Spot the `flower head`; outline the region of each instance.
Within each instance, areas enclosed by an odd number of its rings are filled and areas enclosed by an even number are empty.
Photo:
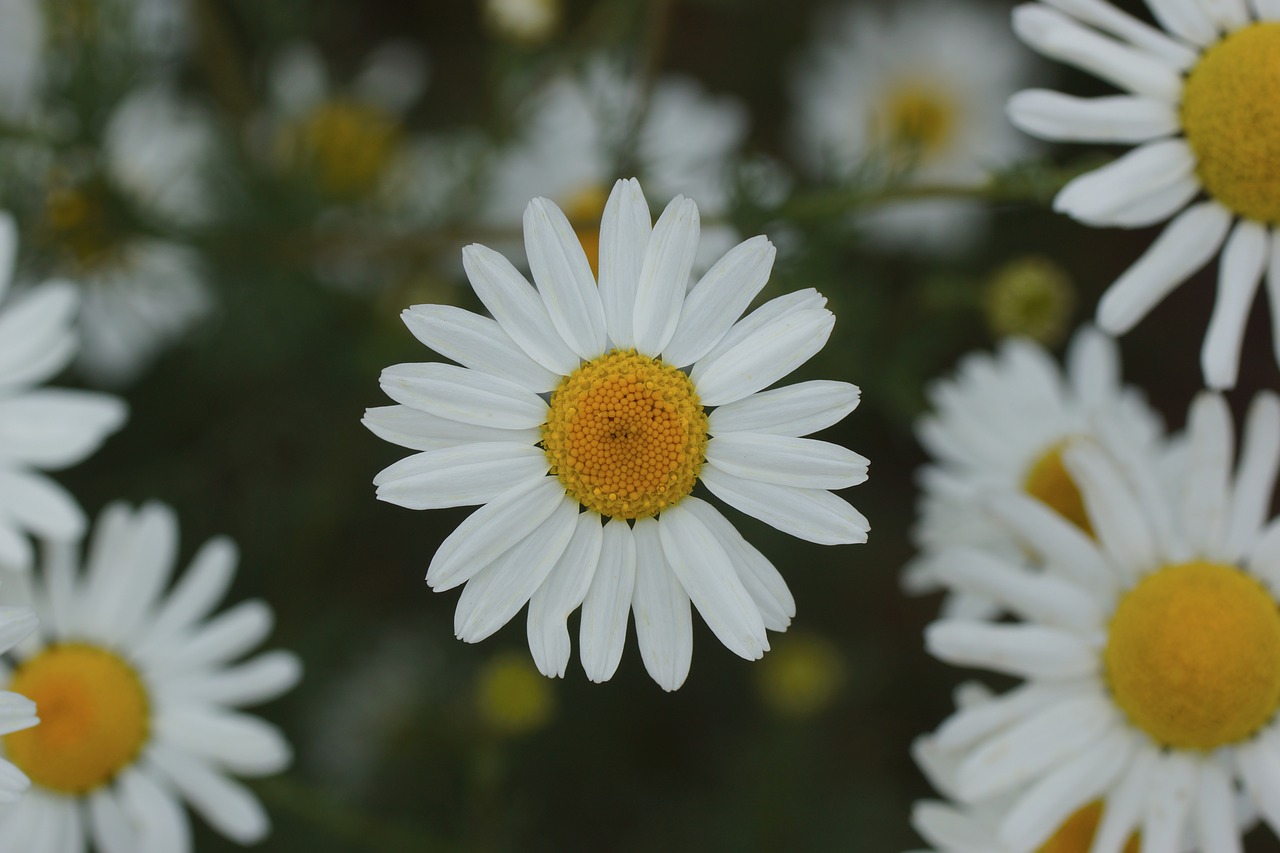
[[[1144,255],[1107,290],[1098,307],[1098,325],[1114,334],[1126,333],[1164,297],[1221,251],[1220,290],[1200,353],[1204,378],[1209,387],[1230,388],[1236,381],[1246,317],[1264,272],[1272,295],[1273,317],[1280,316],[1280,247],[1274,227],[1280,222],[1280,41],[1280,8],[1269,2],[1147,0],[1163,31],[1120,11],[1103,0],[1048,0],[1021,6],[1014,12],[1014,27],[1024,41],[1046,55],[1070,63],[1120,88],[1125,94],[1084,99],[1042,89],[1019,92],[1009,103],[1010,118],[1025,131],[1047,139],[1132,144],[1139,147],[1112,163],[1071,181],[1055,199],[1055,208],[1089,224],[1136,228],[1174,219]],[[1273,322],[1277,353],[1280,358],[1280,322]]]
[[[801,437],[839,421],[857,405],[859,389],[846,383],[814,381],[763,391],[809,359],[824,345],[835,320],[815,290],[781,296],[738,319],[768,280],[775,251],[763,236],[739,244],[689,288],[699,231],[697,206],[678,196],[654,225],[637,181],[616,183],[600,223],[599,286],[568,218],[547,199],[532,200],[525,213],[525,240],[536,289],[501,255],[476,244],[463,251],[471,285],[494,319],[446,306],[417,305],[404,313],[405,322],[422,342],[458,363],[399,364],[382,372],[382,387],[399,405],[368,410],[364,423],[379,436],[421,452],[387,468],[375,478],[379,498],[415,509],[482,504],[436,551],[426,578],[438,592],[466,583],[454,620],[458,637],[473,643],[491,635],[529,602],[529,646],[542,673],[562,676],[571,651],[565,620],[581,604],[581,656],[590,679],[610,679],[621,657],[629,614],[634,610],[641,653],[650,674],[667,690],[682,685],[691,661],[691,604],[725,645],[745,659],[759,658],[769,646],[765,630],[785,630],[795,606],[778,571],[711,504],[690,493],[697,482],[733,507],[799,537],[823,544],[864,541],[868,525],[862,515],[830,492],[865,480],[867,460],[834,444]]]

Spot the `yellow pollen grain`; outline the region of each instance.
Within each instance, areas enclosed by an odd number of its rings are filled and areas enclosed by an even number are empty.
[[[1197,159],[1196,173],[1208,194],[1240,216],[1267,223],[1280,224],[1280,22],[1255,23],[1230,34],[1205,52],[1185,81],[1180,117],[1185,135]]]
[[[916,84],[906,84],[893,89],[885,100],[875,121],[879,140],[896,159],[904,159],[916,165],[927,161],[946,147],[955,130],[955,110],[946,94],[935,86]]]
[[[1144,579],[1121,599],[1111,624],[1104,660],[1107,680],[1115,700],[1133,724],[1146,731],[1159,743],[1174,748],[1210,750],[1248,738],[1271,719],[1280,705],[1280,608],[1259,581],[1230,565],[1198,561],[1167,566]]]
[[[1046,842],[1035,853],[1089,853],[1102,816],[1102,804],[1098,800],[1086,805],[1072,814]],[[1136,832],[1128,840],[1121,853],[1140,853],[1140,836]]]
[[[1083,499],[1078,487],[1063,463],[1062,454],[1066,442],[1054,445],[1033,463],[1025,477],[1023,488],[1025,492],[1043,503],[1091,536],[1093,531]]]
[[[62,794],[77,795],[88,793],[106,784],[137,758],[149,736],[149,704],[146,691],[136,671],[116,654],[91,644],[72,643],[50,646],[17,669],[7,688],[34,701],[41,721],[36,727],[4,736],[5,756],[27,774],[35,784]]]
[[[593,184],[581,188],[564,200],[563,211],[571,223],[589,261],[593,275],[599,275],[600,224],[608,196],[608,190],[601,184]]]
[[[281,156],[294,168],[307,173],[328,195],[342,199],[357,199],[372,195],[401,145],[402,129],[395,117],[373,105],[344,98],[336,98],[319,105],[299,121],[285,128],[278,141]]]
[[[682,371],[631,350],[614,350],[584,365],[563,380],[551,397],[548,419],[542,429],[543,444],[553,472],[562,482],[567,493],[586,507],[608,517],[631,519],[650,517],[675,504],[692,491],[705,456],[708,420],[691,381]]]

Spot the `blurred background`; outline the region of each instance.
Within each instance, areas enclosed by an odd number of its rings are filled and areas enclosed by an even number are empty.
[[[82,357],[58,384],[113,389],[131,405],[129,424],[89,461],[58,476],[92,515],[112,499],[165,499],[179,511],[186,554],[216,532],[233,536],[244,555],[233,597],[265,597],[279,616],[272,644],[299,652],[307,667],[301,686],[260,713],[288,731],[298,756],[286,776],[254,782],[276,824],[263,849],[284,851],[817,850],[895,851],[920,846],[907,821],[912,801],[931,794],[907,752],[912,739],[941,722],[964,675],[925,656],[920,635],[938,602],[902,593],[922,454],[912,433],[930,380],[1007,334],[1031,335],[1059,353],[1072,330],[1091,316],[1099,294],[1148,244],[1152,234],[1088,229],[1050,211],[1049,200],[1067,178],[1114,155],[1103,148],[1048,149],[1021,137],[1003,121],[1003,101],[1017,88],[1052,84],[1077,94],[1102,93],[1098,82],[1034,59],[1009,32],[1006,0],[850,2],[751,0],[0,0],[1,206],[15,213],[22,235],[19,282],[66,276],[85,287]],[[862,407],[823,435],[871,458],[871,481],[844,495],[872,521],[870,544],[821,548],[727,510],[744,535],[778,565],[797,599],[797,618],[760,663],[736,659],[696,619],[694,667],[683,689],[666,695],[647,677],[632,639],[611,683],[589,684],[575,658],[565,680],[544,680],[531,665],[522,616],[477,647],[453,639],[454,592],[434,595],[422,580],[433,551],[467,511],[415,512],[375,501],[371,477],[405,453],[360,426],[364,407],[387,405],[376,380],[386,365],[435,359],[399,322],[402,308],[427,301],[478,307],[461,271],[460,247],[482,241],[524,265],[519,216],[530,197],[545,194],[566,209],[588,244],[613,179],[638,174],[656,211],[678,192],[699,202],[709,263],[738,239],[764,232],[780,250],[764,299],[807,286],[826,294],[838,321],[831,342],[795,378],[841,378],[862,386]],[[1177,427],[1200,382],[1198,352],[1214,289],[1212,271],[1174,293],[1122,343],[1126,374]],[[1250,328],[1235,406],[1277,382],[1264,328]],[[202,827],[200,851],[237,849]],[[1255,831],[1248,850],[1280,849]]]

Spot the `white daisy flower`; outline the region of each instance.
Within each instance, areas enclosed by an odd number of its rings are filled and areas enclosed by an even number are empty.
[[[981,548],[1011,559],[1019,559],[1025,551],[1016,535],[987,512],[979,498],[996,494],[1026,493],[1082,529],[1090,530],[1080,492],[1062,462],[1062,452],[1070,439],[1089,435],[1115,449],[1118,456],[1155,453],[1164,431],[1161,420],[1136,389],[1122,384],[1119,352],[1114,341],[1091,327],[1084,327],[1072,339],[1063,371],[1044,348],[1027,339],[1006,339],[996,354],[975,353],[962,360],[955,377],[934,382],[926,391],[934,410],[919,421],[916,435],[934,461],[920,470],[920,515],[912,536],[923,555],[909,566],[903,579],[910,590],[923,593],[941,588],[931,566],[937,551],[961,545]],[[944,606],[949,615],[987,616],[993,613],[991,599],[953,592]]]
[[[1266,521],[1280,461],[1280,398],[1268,392],[1256,397],[1247,416],[1239,462],[1232,474],[1234,433],[1229,409],[1221,396],[1204,393],[1189,410],[1186,459],[1173,483],[1137,458],[1123,471],[1090,440],[1075,441],[1063,454],[1065,466],[1079,487],[1095,539],[1054,514],[1032,514],[1027,496],[992,505],[1046,567],[1040,575],[980,551],[958,549],[936,563],[945,582],[991,597],[1021,621],[1000,624],[944,619],[925,630],[929,651],[952,664],[985,668],[1025,679],[1025,684],[980,707],[962,709],[943,724],[933,742],[958,760],[954,794],[968,803],[1008,795],[1013,802],[999,822],[998,836],[1010,849],[1033,851],[1072,813],[1096,799],[1104,802],[1093,853],[1117,852],[1134,831],[1140,831],[1143,851],[1173,851],[1189,831],[1197,849],[1227,852],[1242,850],[1233,792],[1243,790],[1273,830],[1280,828],[1280,642],[1280,520]]]
[[[1030,57],[1007,39],[1007,23],[990,6],[952,0],[927,0],[895,5],[890,10],[850,4],[823,16],[816,29],[816,40],[795,81],[796,120],[794,128],[799,151],[815,176],[841,180],[872,164],[884,165],[916,185],[981,185],[993,171],[1017,161],[1029,148],[1001,115],[1005,99],[1027,81]],[[981,204],[957,199],[927,199],[892,203],[870,212],[863,221],[875,238],[915,248],[923,241],[942,250],[969,244],[985,220]]]
[[[571,652],[565,618],[581,604],[581,659],[588,678],[601,682],[613,676],[623,651],[629,612],[634,611],[640,650],[649,673],[667,690],[677,689],[687,677],[692,653],[691,602],[726,647],[748,660],[759,658],[769,646],[765,631],[786,629],[795,604],[780,574],[712,505],[689,494],[697,481],[726,503],[785,532],[821,544],[862,542],[869,527],[863,516],[831,492],[866,480],[867,460],[831,443],[800,438],[839,421],[857,405],[859,390],[848,383],[812,381],[761,392],[812,357],[825,344],[835,320],[813,289],[778,297],[737,320],[768,279],[775,252],[765,237],[752,238],[733,249],[689,288],[699,231],[697,206],[679,196],[654,224],[637,180],[616,183],[601,220],[599,288],[567,217],[548,199],[534,199],[525,212],[524,233],[536,290],[502,255],[476,244],[463,250],[471,285],[495,320],[449,306],[415,305],[403,317],[420,341],[461,364],[402,364],[383,371],[381,386],[399,405],[368,410],[363,423],[382,438],[422,452],[391,465],[377,476],[378,498],[414,509],[483,505],[439,546],[426,579],[439,592],[467,583],[455,614],[456,634],[469,643],[491,636],[529,601],[528,634],[533,657],[544,675],[563,676]]]
[[[154,502],[134,511],[121,503],[110,506],[100,515],[81,572],[73,545],[50,546],[42,577],[27,594],[44,619],[39,637],[18,646],[16,667],[0,671],[6,686],[34,700],[41,716],[40,727],[4,737],[0,751],[31,779],[32,788],[19,804],[0,809],[0,849],[48,853],[83,849],[89,844],[104,853],[183,853],[192,849],[191,826],[181,804],[183,799],[223,835],[244,844],[260,841],[269,832],[269,820],[257,798],[230,775],[259,776],[277,773],[291,762],[291,748],[274,725],[233,709],[275,698],[297,683],[301,666],[293,654],[276,650],[236,663],[270,633],[273,611],[261,600],[246,601],[215,617],[207,619],[233,580],[237,555],[233,542],[214,538],[199,549],[188,570],[166,594],[178,548],[177,520],[169,507]]]
[[[0,691],[0,735],[7,735],[30,728],[39,722],[35,703],[24,696],[14,692]],[[35,614],[29,607],[0,607],[0,653],[7,652],[33,632],[38,624]],[[30,787],[30,779],[11,763],[0,757],[0,805],[17,802]]]
[[[597,57],[578,74],[562,74],[551,79],[530,99],[521,139],[499,155],[489,187],[486,220],[500,226],[516,224],[530,198],[542,196],[552,199],[569,215],[595,271],[599,250],[599,223],[609,191],[623,163],[633,163],[655,196],[665,201],[682,191],[700,200],[702,209],[715,216],[724,213],[729,199],[728,162],[735,156],[747,133],[747,112],[736,98],[709,95],[695,79],[672,75],[659,77],[646,98],[644,81],[613,59]],[[705,229],[697,266],[704,270],[740,239],[728,224]]]
[[[1101,0],[1048,0],[1015,9],[1014,29],[1025,42],[1047,56],[1067,62],[1120,88],[1125,94],[1085,99],[1045,90],[1020,91],[1009,103],[1009,115],[1020,128],[1045,139],[1131,144],[1139,147],[1112,163],[1073,180],[1057,196],[1054,208],[1090,225],[1138,228],[1175,218],[1145,254],[1108,289],[1098,306],[1098,325],[1116,335],[1130,330],[1167,294],[1221,251],[1220,288],[1200,355],[1205,381],[1212,388],[1229,388],[1235,385],[1246,316],[1265,271],[1272,305],[1274,341],[1280,359],[1280,241],[1273,229],[1280,220],[1280,174],[1274,166],[1280,154],[1280,5],[1269,0],[1146,0],[1164,33]]]
[[[391,179],[398,163],[406,151],[404,117],[426,89],[427,65],[420,51],[404,41],[383,44],[369,55],[357,76],[346,86],[337,86],[331,81],[322,56],[311,44],[294,44],[276,57],[268,74],[272,95],[271,113],[257,122],[257,143],[280,170],[299,180],[331,202],[343,204],[378,201],[396,196],[398,182]]]
[[[123,401],[114,396],[86,391],[37,387],[61,371],[74,356],[77,344],[73,321],[81,298],[75,286],[63,281],[48,282],[6,299],[17,252],[16,227],[9,215],[0,213],[0,568],[28,569],[33,559],[28,534],[63,540],[80,536],[85,526],[84,514],[73,497],[42,472],[64,468],[84,460],[123,424],[128,411]]]

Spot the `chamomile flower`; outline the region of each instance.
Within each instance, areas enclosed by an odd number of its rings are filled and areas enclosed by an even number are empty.
[[[1164,430],[1158,415],[1148,407],[1139,391],[1121,384],[1119,355],[1115,342],[1090,326],[1077,331],[1068,350],[1064,372],[1044,348],[1026,339],[1005,340],[994,355],[972,354],[961,362],[956,377],[937,381],[927,390],[934,409],[920,421],[916,434],[934,461],[920,471],[920,517],[912,536],[924,555],[908,568],[905,578],[908,588],[921,593],[939,588],[931,567],[932,555],[942,549],[963,545],[978,547],[1015,560],[1024,552],[1019,541],[1009,529],[988,514],[977,497],[998,493],[1024,493],[1084,530],[1090,527],[1077,485],[1063,465],[1062,452],[1070,438],[1090,435],[1117,447],[1120,454],[1155,453]],[[946,603],[950,613],[980,615],[989,614],[990,600],[956,593]]]
[[[1092,441],[1078,438],[1063,453],[1065,467],[1079,486],[1094,537],[1055,515],[1026,513],[1027,496],[994,503],[992,509],[1015,527],[1044,570],[1039,574],[983,552],[962,549],[939,557],[936,570],[946,583],[994,598],[1018,621],[995,623],[943,619],[926,629],[928,649],[946,662],[989,669],[1025,679],[1025,684],[987,703],[962,709],[943,724],[932,743],[957,761],[954,795],[970,804],[1007,795],[1012,803],[1000,819],[997,837],[1012,850],[1033,851],[1075,812],[1095,800],[1103,802],[1093,852],[1118,851],[1135,830],[1145,851],[1176,851],[1189,833],[1197,850],[1241,851],[1235,791],[1241,788],[1274,831],[1280,827],[1280,608],[1280,520],[1267,521],[1280,458],[1280,399],[1268,392],[1256,397],[1248,413],[1238,465],[1232,473],[1234,433],[1230,412],[1222,398],[1205,392],[1190,407],[1185,458],[1174,476],[1132,458],[1124,471]]]
[[[1113,335],[1131,330],[1167,294],[1221,252],[1219,291],[1200,354],[1206,384],[1217,389],[1235,386],[1246,317],[1265,271],[1273,316],[1273,337],[1280,359],[1280,241],[1274,228],[1280,220],[1280,81],[1280,6],[1271,0],[1148,0],[1147,4],[1164,32],[1100,0],[1047,0],[1022,6],[1014,11],[1014,28],[1025,42],[1047,56],[1072,64],[1123,90],[1123,94],[1083,99],[1043,89],[1020,92],[1009,102],[1009,115],[1020,128],[1045,139],[1137,145],[1132,152],[1069,183],[1057,196],[1054,208],[1090,225],[1138,228],[1173,219],[1142,257],[1111,285],[1098,305],[1097,323]]]
[[[73,545],[51,545],[42,574],[26,594],[45,616],[39,635],[16,648],[17,665],[0,670],[0,681],[36,702],[42,725],[3,737],[0,752],[30,778],[33,786],[20,803],[0,809],[0,848],[42,853],[86,848],[137,853],[183,853],[192,849],[191,826],[181,804],[184,800],[219,832],[240,843],[259,842],[269,831],[269,821],[258,799],[231,775],[260,776],[280,772],[292,758],[282,733],[265,721],[233,709],[272,699],[295,685],[301,668],[292,653],[273,651],[236,663],[267,636],[273,623],[271,609],[261,601],[248,601],[209,619],[233,579],[237,552],[229,539],[215,538],[199,549],[186,573],[166,592],[174,567],[178,535],[176,518],[168,507],[154,503],[135,510],[118,503],[107,508],[99,518],[81,571]]]
[[[379,498],[413,509],[481,505],[436,551],[426,577],[437,592],[466,584],[455,614],[456,634],[473,643],[492,635],[529,602],[528,637],[534,660],[545,675],[562,676],[571,653],[565,619],[582,605],[580,654],[588,678],[607,681],[619,665],[631,611],[646,669],[665,690],[677,689],[687,677],[692,655],[691,604],[727,648],[750,660],[768,649],[766,630],[785,630],[795,603],[778,572],[712,504],[689,494],[698,482],[729,505],[798,537],[823,544],[864,542],[868,526],[861,514],[830,492],[865,481],[867,460],[834,444],[800,437],[842,420],[859,402],[855,385],[813,380],[764,392],[823,347],[835,322],[821,295],[811,289],[776,298],[739,320],[772,271],[774,248],[761,236],[735,247],[689,288],[699,231],[697,206],[677,196],[655,223],[635,179],[615,184],[601,220],[599,287],[567,216],[548,199],[533,199],[524,216],[524,234],[536,290],[502,255],[476,244],[463,250],[471,285],[495,320],[447,306],[415,305],[403,317],[419,340],[460,364],[401,364],[383,371],[381,386],[399,405],[368,410],[364,422],[376,435],[420,452],[385,469],[375,478]]]
[[[15,224],[7,214],[0,214],[0,568],[27,569],[33,562],[28,534],[60,539],[79,537],[85,525],[84,514],[73,497],[43,472],[67,467],[88,457],[123,424],[128,412],[124,402],[114,396],[94,392],[38,387],[65,367],[78,347],[73,321],[80,301],[79,290],[65,281],[48,282],[14,295],[7,294],[18,248]]]
[[[989,6],[956,0],[897,3],[888,10],[853,4],[826,14],[818,23],[816,41],[800,70],[794,87],[797,111],[795,132],[800,152],[815,176],[843,180],[875,164],[912,184],[980,185],[993,171],[1016,161],[1028,148],[1000,114],[1005,101],[1027,78],[1031,58],[1007,37],[1007,24]],[[938,249],[965,246],[985,220],[982,206],[960,199],[925,199],[882,206],[863,219],[875,237],[915,248],[923,241]]]

